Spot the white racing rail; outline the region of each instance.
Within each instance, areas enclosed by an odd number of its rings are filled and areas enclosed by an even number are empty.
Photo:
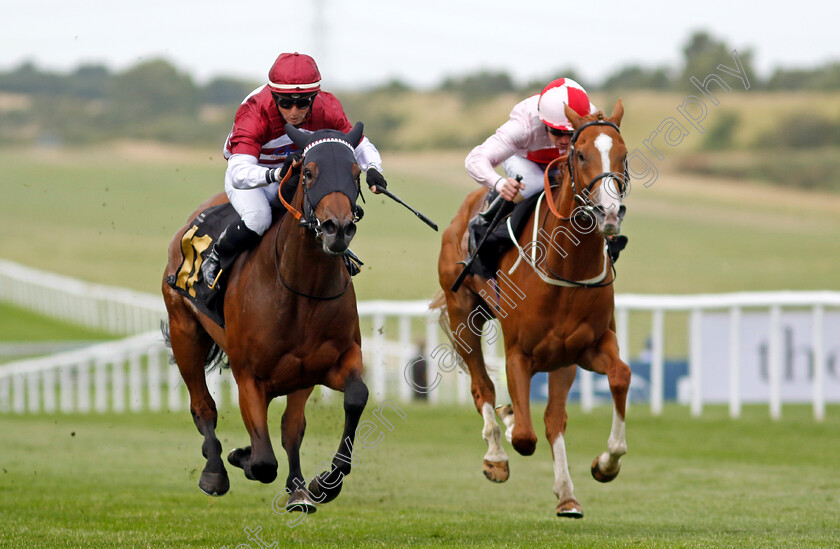
[[[120,335],[139,334],[125,339],[57,354],[0,365],[0,412],[58,412],[181,410],[187,406],[187,394],[176,367],[168,365],[168,354],[158,327],[165,315],[162,298],[118,288],[93,284],[0,260],[0,300],[55,318]],[[659,414],[663,409],[666,314],[688,315],[687,335],[689,360],[688,389],[692,414],[700,416],[704,403],[721,401],[719,396],[707,395],[710,379],[703,375],[709,359],[721,345],[727,349],[725,363],[726,380],[722,382],[731,417],[740,416],[745,386],[753,382],[741,351],[745,320],[752,314],[762,313],[770,319],[762,330],[768,343],[762,372],[767,379],[767,391],[759,396],[774,419],[781,417],[782,402],[803,402],[801,396],[789,396],[782,365],[792,352],[782,346],[787,318],[794,313],[809,319],[810,395],[815,420],[824,419],[826,402],[840,402],[839,355],[832,350],[840,341],[836,319],[840,318],[840,292],[776,292],[705,295],[617,295],[616,300],[617,335],[624,360],[628,360],[630,313],[650,315],[650,359],[649,400],[652,413]],[[362,324],[366,376],[373,403],[391,397],[405,401],[420,397],[433,404],[441,402],[471,404],[468,376],[455,366],[450,341],[438,326],[436,311],[429,311],[427,301],[368,301],[357,304]],[[494,321],[484,328],[484,354],[496,383],[498,403],[507,399],[499,330]],[[237,389],[228,370],[208,373],[208,384],[219,407],[237,404]],[[596,403],[595,375],[580,370],[578,377],[581,405],[588,412]],[[709,320],[725,317],[725,340],[703,345],[708,336]],[[331,390],[321,389],[322,399],[331,398]]]

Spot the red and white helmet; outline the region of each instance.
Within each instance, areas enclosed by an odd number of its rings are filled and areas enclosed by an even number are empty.
[[[590,101],[588,95],[581,85],[569,78],[560,78],[551,82],[542,90],[538,104],[538,110],[539,116],[543,123],[555,129],[567,131],[572,131],[573,127],[567,118],[564,111],[564,105],[567,105],[580,115],[585,116],[590,113]]]
[[[271,68],[268,75],[268,85],[273,93],[302,95],[319,92],[320,88],[321,75],[313,58],[307,55],[296,53],[284,53],[278,56]]]

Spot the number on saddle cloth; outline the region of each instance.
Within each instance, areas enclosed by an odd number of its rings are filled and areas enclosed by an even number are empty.
[[[167,277],[166,282],[179,293],[190,300],[199,310],[224,328],[224,292],[210,289],[203,281],[199,281],[200,267],[204,258],[210,251],[214,242],[218,239],[223,230],[240,217],[229,202],[208,208],[199,214],[182,237],[181,246],[183,260],[176,274]]]

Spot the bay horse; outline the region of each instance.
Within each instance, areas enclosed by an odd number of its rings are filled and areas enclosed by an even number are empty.
[[[250,446],[230,452],[228,462],[244,470],[246,478],[270,484],[276,477],[278,468],[267,425],[267,407],[273,398],[287,394],[287,404],[281,422],[281,440],[288,457],[287,510],[315,512],[315,504],[333,500],[341,490],[343,478],[350,472],[350,461],[336,457],[350,455],[356,430],[369,394],[362,377],[361,337],[353,283],[342,258],[356,231],[360,170],[352,152],[362,136],[363,126],[359,123],[347,134],[332,129],[308,133],[286,124],[286,133],[303,152],[300,181],[286,215],[275,220],[256,247],[239,255],[228,277],[224,308],[225,328],[212,321],[166,282],[182,261],[181,240],[197,215],[208,207],[228,202],[224,193],[216,194],[193,212],[188,223],[175,234],[170,244],[162,288],[169,319],[169,337],[173,355],[190,395],[190,408],[196,427],[204,437],[202,452],[207,461],[198,485],[205,494],[220,496],[229,490],[229,479],[221,457],[222,447],[215,433],[218,412],[206,385],[205,366],[216,347],[226,354],[237,384],[242,418],[250,437]],[[304,406],[316,383],[344,393],[345,427],[331,469],[314,478],[307,489],[302,475],[299,454],[306,424]]]
[[[456,293],[451,290],[467,254],[467,225],[484,201],[486,189],[470,192],[443,235],[438,270],[443,294],[431,305],[441,309],[441,323],[468,368],[475,405],[484,422],[483,437],[488,446],[482,471],[489,480],[502,483],[509,478],[508,459],[501,441],[501,431],[494,415],[494,409],[506,427],[506,437],[519,454],[533,455],[537,441],[531,419],[529,398],[531,379],[536,372],[548,372],[548,401],[544,416],[545,432],[553,454],[557,516],[579,518],[584,514],[574,494],[565,452],[566,400],[578,367],[607,375],[614,405],[612,427],[605,452],[596,457],[590,470],[597,481],[608,482],[619,474],[621,456],[626,453],[625,409],[631,371],[619,357],[614,318],[614,275],[604,236],[619,234],[624,211],[621,200],[629,189],[626,168],[626,148],[619,130],[624,108],[619,98],[609,119],[601,111],[583,118],[566,106],[565,113],[575,129],[569,151],[546,168],[546,195],[528,221],[517,245],[503,254],[495,277],[489,281],[476,275],[468,276]],[[480,344],[484,325],[493,315],[499,320],[504,338],[507,380],[512,404],[496,408],[494,385],[487,372]],[[556,166],[558,187],[555,196],[549,184],[549,170]]]

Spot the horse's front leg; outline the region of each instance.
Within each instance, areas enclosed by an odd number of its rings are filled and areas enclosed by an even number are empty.
[[[228,460],[232,465],[242,468],[247,478],[265,483],[270,483],[276,479],[278,464],[272,447],[267,424],[267,414],[268,400],[265,389],[250,374],[246,372],[236,378],[239,389],[239,402],[243,421],[250,436],[251,446],[243,449],[236,449],[229,454]]]
[[[569,472],[565,446],[565,433],[567,422],[567,416],[566,405],[568,393],[575,379],[577,366],[570,366],[557,369],[549,373],[548,382],[548,401],[544,416],[546,435],[552,451],[555,480],[553,490],[558,499],[556,511],[558,517],[583,518],[581,507],[574,495],[574,487]]]
[[[344,477],[350,473],[354,457],[354,447],[355,437],[361,416],[367,403],[369,392],[367,387],[361,378],[362,364],[361,348],[357,345],[341,358],[337,375],[328,376],[327,384],[333,389],[343,391],[344,397],[345,424],[338,450],[330,463],[330,469],[314,477],[309,486],[309,493],[314,500],[319,503],[325,503],[331,501],[337,497],[342,489]]]
[[[289,511],[300,511],[308,514],[316,511],[316,507],[306,488],[306,484],[301,469],[299,452],[305,432],[306,425],[305,412],[305,405],[314,388],[307,388],[292,393],[287,396],[286,408],[281,421],[281,437],[282,445],[286,452],[289,466],[289,470],[286,482],[286,492],[290,495],[285,507]]]
[[[528,456],[533,454],[536,448],[537,439],[533,426],[530,413],[530,388],[532,373],[532,360],[525,356],[517,346],[511,346],[506,351],[506,367],[509,392],[513,405],[514,422],[510,441],[513,447],[522,455]]]
[[[626,399],[630,384],[631,372],[629,366],[619,358],[619,352],[615,335],[613,331],[608,331],[600,341],[597,348],[584,354],[584,358],[580,364],[584,367],[598,373],[607,375],[614,405],[611,432],[608,440],[607,451],[599,455],[592,463],[591,471],[594,478],[600,482],[608,482],[614,479],[619,473],[621,463],[620,459],[627,451],[625,427]]]

